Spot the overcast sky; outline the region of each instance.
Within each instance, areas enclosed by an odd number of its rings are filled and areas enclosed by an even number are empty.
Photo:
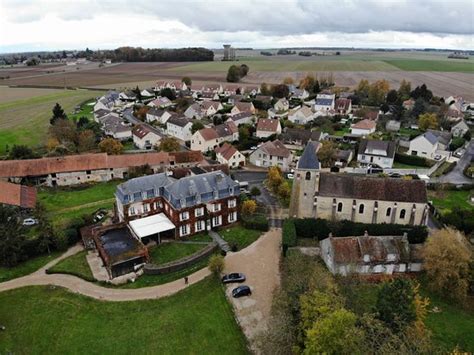
[[[328,47],[333,46],[352,47],[474,49],[474,0],[394,0],[260,0],[256,1],[236,0],[195,1],[191,0],[120,0],[108,1],[86,0],[44,0],[40,1],[0,0],[0,52],[97,48],[108,49],[123,46],[140,46],[148,48],[201,46],[209,48],[222,48],[222,43],[230,43],[237,47],[269,48],[288,47]]]

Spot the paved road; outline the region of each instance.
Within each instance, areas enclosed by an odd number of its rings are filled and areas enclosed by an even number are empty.
[[[432,182],[439,182],[457,184],[472,184],[474,180],[464,176],[463,171],[468,165],[474,157],[474,139],[472,139],[466,149],[466,153],[460,158],[455,167],[452,171],[447,174],[440,177],[431,179]]]
[[[129,301],[147,299],[155,299],[172,295],[186,288],[187,287],[182,279],[177,280],[166,284],[150,287],[134,289],[116,289],[103,287],[71,275],[59,274],[46,274],[45,270],[49,268],[61,260],[82,250],[82,246],[77,245],[58,258],[52,261],[42,268],[32,274],[5,282],[0,283],[0,292],[32,285],[53,285],[66,288],[74,292],[100,300],[115,301]],[[188,276],[189,284],[194,284],[202,280],[211,274],[208,268],[206,267]]]
[[[252,292],[252,296],[236,299],[232,297],[231,292],[238,285],[234,284],[227,285],[226,295],[234,307],[236,317],[244,333],[249,340],[252,349],[257,353],[253,339],[260,331],[264,330],[270,318],[274,290],[279,286],[280,282],[279,264],[281,255],[281,230],[273,229],[259,238],[256,242],[237,253],[229,253],[226,259],[225,273],[240,272],[246,274],[246,279],[245,284],[251,288]]]

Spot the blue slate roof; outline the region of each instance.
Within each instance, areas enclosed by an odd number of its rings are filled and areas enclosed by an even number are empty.
[[[320,168],[320,164],[317,155],[316,150],[318,146],[319,142],[308,141],[304,151],[299,160],[297,168],[300,169],[318,169]]]
[[[116,195],[124,205],[133,202],[139,202],[150,198],[162,196],[177,209],[188,207],[222,198],[233,196],[238,196],[240,193],[239,184],[221,171],[214,171],[208,173],[186,177],[177,180],[168,176],[164,173],[146,176],[132,179],[122,184],[118,185]]]
[[[316,99],[315,104],[316,105],[321,105],[328,106],[332,105],[333,101],[334,100],[330,99],[318,98],[320,99]]]

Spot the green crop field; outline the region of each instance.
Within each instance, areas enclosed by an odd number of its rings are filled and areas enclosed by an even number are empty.
[[[36,146],[46,144],[47,132],[53,106],[58,103],[65,109],[66,113],[70,113],[75,106],[85,101],[95,97],[100,96],[101,92],[84,90],[63,90],[56,93],[46,95],[36,96],[0,103],[0,155],[5,154],[7,145],[11,147],[14,144],[25,144],[31,146]]]
[[[25,354],[29,353],[40,354],[172,354],[248,354],[245,339],[234,318],[234,314],[224,294],[223,287],[213,278],[207,278],[199,283],[191,286],[175,295],[157,300],[143,300],[131,302],[105,302],[75,294],[59,287],[28,287],[0,293],[0,319],[6,330],[0,332],[0,353]]]
[[[386,63],[396,67],[402,70],[409,71],[422,71],[445,72],[459,72],[474,73],[474,62],[469,60],[459,60],[453,59],[449,60],[434,60],[412,59],[390,59],[385,61]]]

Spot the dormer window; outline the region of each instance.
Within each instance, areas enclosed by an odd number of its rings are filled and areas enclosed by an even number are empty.
[[[134,201],[138,201],[142,199],[142,195],[141,192],[135,192],[133,195]]]

